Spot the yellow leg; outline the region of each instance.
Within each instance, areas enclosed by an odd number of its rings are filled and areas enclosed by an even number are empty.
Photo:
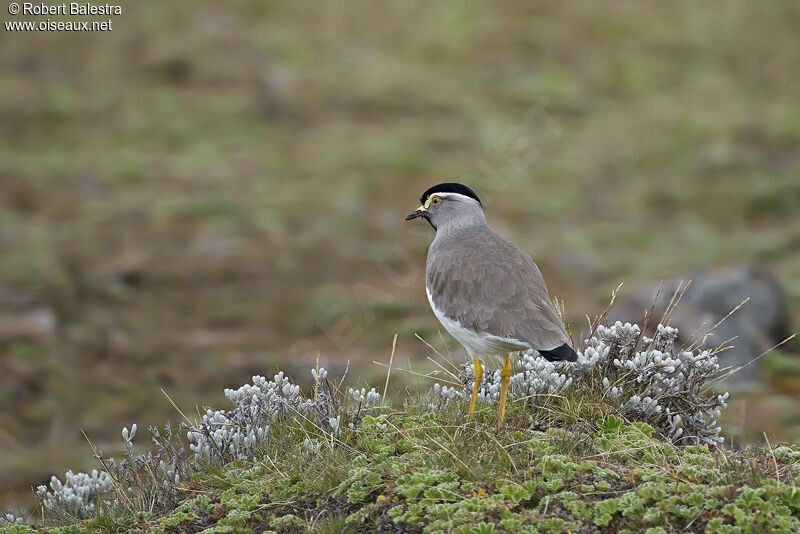
[[[483,375],[482,365],[479,359],[475,358],[473,362],[474,366],[474,370],[473,374],[474,382],[473,391],[470,404],[469,411],[468,421],[471,422],[473,418],[476,406],[477,398]]]
[[[510,355],[507,355],[505,364],[501,372],[501,386],[499,406],[498,429],[503,426],[507,396],[511,374]]]

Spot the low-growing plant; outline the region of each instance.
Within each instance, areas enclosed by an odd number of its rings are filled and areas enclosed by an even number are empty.
[[[16,525],[20,526],[25,525],[25,519],[11,512],[7,512],[3,514],[0,514],[0,528],[9,528]]]
[[[517,372],[510,377],[509,400],[524,404],[526,413],[535,427],[544,428],[567,425],[599,415],[615,414],[629,421],[639,421],[649,424],[674,443],[683,445],[704,443],[717,445],[723,442],[717,420],[729,394],[717,394],[710,387],[711,381],[718,376],[719,366],[716,355],[707,350],[699,351],[682,350],[674,345],[679,330],[669,326],[658,325],[654,339],[643,336],[638,325],[617,323],[608,327],[599,324],[575,363],[549,362],[534,352],[522,353],[516,365]],[[500,394],[500,371],[486,367],[479,392],[479,400],[496,404]],[[440,407],[469,393],[465,390],[436,384],[433,389],[434,399],[432,406]],[[464,383],[472,382],[473,364],[467,362],[460,377]]]
[[[427,395],[406,401],[401,411],[382,406],[376,389],[341,390],[328,380],[324,369],[313,369],[314,391],[307,396],[281,372],[271,381],[257,375],[250,384],[225,392],[234,409],[207,411],[199,422],[183,424],[191,453],[185,453],[180,436],[168,426],[162,431],[151,427],[152,445],[144,454],[135,452],[136,425],[122,430],[125,452],[120,463],[97,452],[103,471],[73,474],[38,489],[45,524],[54,533],[135,529],[162,534],[187,531],[224,532],[303,532],[337,528],[357,532],[602,532],[672,532],[690,529],[711,532],[792,531],[800,529],[800,450],[785,445],[772,450],[726,451],[717,447],[721,440],[714,419],[726,399],[707,388],[718,366],[713,354],[675,350],[675,330],[660,326],[654,339],[642,337],[637,326],[618,324],[599,328],[575,364],[558,367],[532,354],[522,355],[512,382],[512,400],[505,427],[498,432],[492,410],[480,409],[473,423],[466,422],[468,380],[464,388],[435,385]],[[481,390],[482,402],[489,404],[497,398],[498,372],[487,370]],[[14,516],[5,516],[0,526],[21,534],[30,530]]]

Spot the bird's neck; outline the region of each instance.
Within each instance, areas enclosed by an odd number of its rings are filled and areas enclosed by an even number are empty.
[[[436,228],[437,238],[442,238],[452,234],[458,233],[465,230],[478,229],[488,229],[488,225],[484,213],[480,211],[445,223]]]

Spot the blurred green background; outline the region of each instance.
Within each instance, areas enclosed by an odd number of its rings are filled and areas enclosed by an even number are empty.
[[[662,279],[691,270],[760,263],[770,265],[786,289],[795,318],[800,315],[800,5],[797,1],[558,2],[230,2],[127,2],[108,33],[0,32],[0,510],[32,501],[30,487],[66,470],[94,467],[82,430],[107,453],[116,450],[120,427],[179,420],[160,387],[186,412],[203,405],[226,407],[221,390],[286,367],[303,382],[318,354],[323,365],[360,383],[385,374],[372,360],[387,361],[394,332],[399,334],[395,360],[425,370],[430,351],[413,337],[414,332],[460,355],[429,311],[423,284],[424,260],[432,229],[402,222],[427,187],[442,181],[465,181],[481,195],[493,229],[517,242],[538,261],[553,294],[564,299],[574,332],[602,310],[614,286]],[[750,440],[766,431],[777,440],[800,438],[800,377],[787,356],[782,387],[772,386],[730,409],[724,435]]]

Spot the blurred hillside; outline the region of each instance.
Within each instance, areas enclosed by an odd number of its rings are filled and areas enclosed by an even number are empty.
[[[686,270],[761,262],[771,266],[788,291],[794,317],[800,316],[800,8],[798,2],[619,2],[594,6],[555,2],[445,3],[296,2],[168,3],[151,0],[126,4],[111,33],[0,33],[0,465],[0,493],[9,503],[29,501],[27,486],[86,460],[83,428],[97,446],[117,442],[121,426],[158,424],[178,416],[158,389],[163,388],[185,410],[198,403],[225,406],[221,389],[282,367],[306,368],[319,358],[327,368],[370,377],[384,372],[369,362],[388,358],[393,333],[399,333],[397,358],[423,367],[428,349],[413,338],[415,331],[436,345],[461,350],[443,336],[424,296],[423,272],[430,227],[402,222],[428,185],[456,179],[473,185],[483,199],[491,226],[533,254],[577,332],[601,309],[613,287],[672,276]],[[758,419],[798,431],[800,421],[773,418],[768,398],[740,412],[759,416],[730,430],[741,436],[760,436]],[[783,395],[781,413],[797,414],[797,401]]]

